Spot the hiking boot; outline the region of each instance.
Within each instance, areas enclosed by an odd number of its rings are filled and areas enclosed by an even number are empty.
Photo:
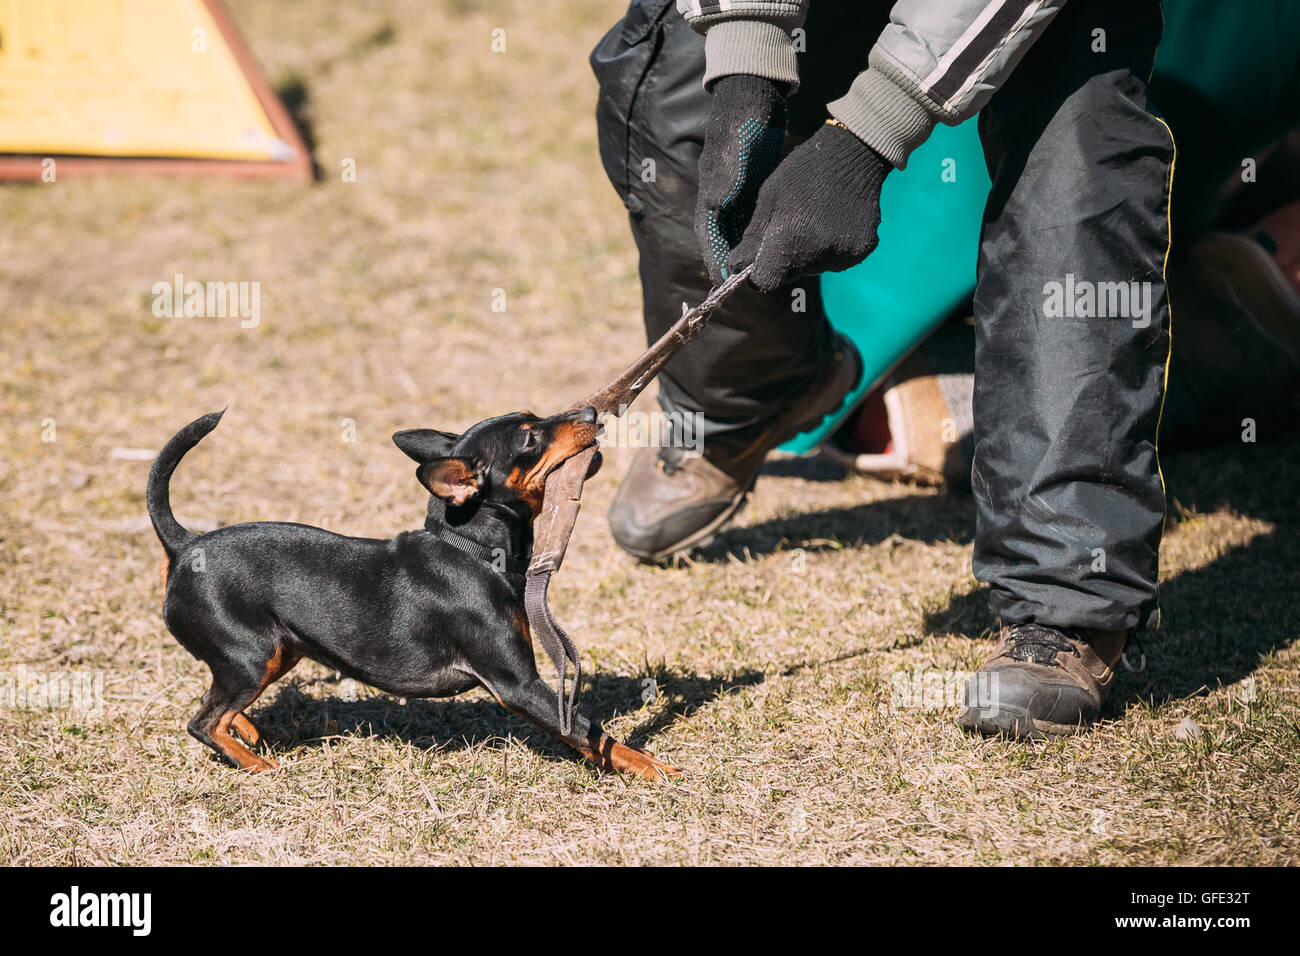
[[[791,399],[785,410],[756,435],[738,443],[719,438],[707,442],[702,456],[677,447],[639,449],[610,509],[609,520],[613,537],[620,547],[643,561],[662,562],[706,544],[740,511],[768,452],[796,435],[819,424],[824,416],[837,410],[844,399],[858,384],[863,361],[849,340],[838,335],[825,371],[808,389]]]
[[[1086,730],[1099,719],[1101,705],[1113,682],[1129,633],[1125,631],[1080,631],[1071,633],[1038,624],[1021,624],[1004,627],[999,645],[993,655],[983,663],[967,685],[964,701],[967,708],[957,721],[964,729],[984,734],[1037,739],[1073,734]]]

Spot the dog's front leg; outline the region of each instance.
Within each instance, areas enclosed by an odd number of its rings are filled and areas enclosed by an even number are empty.
[[[603,770],[624,772],[654,780],[664,780],[680,776],[682,771],[648,753],[623,744],[606,734],[580,714],[575,715],[571,734],[560,733],[556,693],[535,672],[531,678],[521,681],[497,681],[485,684],[503,707],[528,721],[551,736],[571,746]]]

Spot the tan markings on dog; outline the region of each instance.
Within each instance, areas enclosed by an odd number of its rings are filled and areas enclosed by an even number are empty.
[[[533,644],[531,633],[527,616],[525,612],[522,608],[517,608],[514,615],[514,619],[513,623],[515,632],[522,638],[526,640],[531,648]]]
[[[543,501],[543,490],[526,484],[526,474],[522,468],[514,468],[506,479],[506,485],[516,491],[519,495],[529,506],[534,519],[540,514]]]
[[[252,705],[266,688],[294,667],[301,657],[281,643],[275,649],[267,663],[264,675],[255,694],[240,710],[227,712],[221,719],[212,737],[221,751],[236,761],[242,768],[257,771],[275,769],[278,765],[275,761],[257,757],[228,733],[231,726],[249,746],[258,746],[262,737],[255,725],[241,711]]]
[[[603,770],[614,770],[658,781],[663,781],[679,777],[683,774],[680,769],[657,759],[654,755],[623,744],[608,735],[601,735],[597,751],[593,751],[585,747],[578,748],[582,754]]]
[[[250,751],[230,734],[230,725],[236,715],[236,711],[226,711],[211,734],[211,738],[221,752],[233,761],[242,769],[259,772],[277,769],[278,765],[275,761],[262,758]]]
[[[267,663],[265,673],[258,689],[258,696],[270,685],[292,669],[300,659],[300,655],[288,649],[282,643],[275,650]],[[254,701],[249,701],[248,707]]]
[[[598,429],[597,425],[585,423],[567,423],[559,428],[556,436],[537,463],[527,470],[515,468],[506,479],[506,484],[517,492],[530,507],[535,518],[540,514],[544,495],[545,480],[549,473],[565,461],[589,447],[594,440]]]
[[[165,590],[168,580],[170,572],[171,560],[170,555],[164,550],[159,566],[160,576]]]
[[[242,713],[236,713],[231,722],[231,727],[240,738],[250,747],[255,747],[259,745],[261,738],[260,730]]]
[[[651,780],[664,781],[682,776],[681,770],[655,758],[652,754],[627,746],[602,733],[597,749],[571,740],[565,740],[587,759],[602,770],[629,773]],[[489,691],[504,709],[545,730],[526,714],[509,707],[492,688],[488,687]]]

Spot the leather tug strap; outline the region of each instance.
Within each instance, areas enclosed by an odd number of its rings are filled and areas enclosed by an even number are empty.
[[[533,557],[526,571],[524,603],[530,628],[557,669],[558,683],[556,688],[561,735],[570,735],[575,717],[581,676],[580,655],[572,640],[550,613],[547,592],[551,575],[560,569],[580,507],[582,487],[598,449],[593,445],[563,463],[547,476],[541,513],[534,523]],[[752,270],[752,265],[720,282],[696,307],[685,312],[675,324],[606,387],[569,407],[568,411],[593,406],[599,415],[621,415],[678,351],[703,330],[711,313],[742,284]],[[566,694],[567,668],[571,664],[574,672]]]

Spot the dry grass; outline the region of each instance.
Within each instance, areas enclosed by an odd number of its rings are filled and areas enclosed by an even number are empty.
[[[743,522],[699,561],[678,571],[641,568],[615,551],[602,518],[629,453],[615,451],[594,483],[556,594],[557,613],[581,642],[593,674],[583,701],[616,732],[689,770],[681,785],[655,786],[597,774],[477,693],[452,701],[402,703],[304,665],[257,706],[258,721],[280,736],[281,773],[250,778],[217,764],[184,732],[206,675],[163,629],[156,549],[142,506],[148,462],[121,457],[121,449],[156,448],[184,421],[231,402],[222,427],[186,460],[173,486],[178,512],[194,528],[270,517],[318,523],[342,533],[389,534],[418,524],[425,500],[388,433],[412,425],[459,426],[515,407],[556,408],[618,369],[640,343],[634,256],[621,209],[596,160],[586,53],[623,5],[511,2],[231,3],[273,80],[303,89],[324,181],[305,192],[264,184],[108,180],[5,188],[6,225],[0,228],[0,342],[5,360],[0,441],[0,669],[100,671],[108,703],[102,714],[0,707],[0,863],[992,863],[1293,863],[1300,859],[1297,481],[1298,441],[1172,455],[1165,464],[1176,508],[1163,552],[1166,628],[1147,642],[1148,670],[1125,675],[1105,726],[1090,737],[1030,748],[966,738],[953,725],[954,710],[891,707],[895,673],[970,668],[984,652],[987,622],[969,569],[970,501],[782,465],[762,481]],[[261,281],[263,321],[255,330],[231,320],[153,318],[149,287],[178,271],[191,278]],[[493,26],[507,28],[508,53],[488,52]],[[355,157],[360,182],[340,183],[340,162]],[[490,311],[492,289],[507,289],[508,313]],[[1203,733],[1187,740],[1174,731],[1188,717]],[[54,419],[57,441],[42,443],[42,420]],[[344,418],[356,421],[356,442],[341,442]]]

